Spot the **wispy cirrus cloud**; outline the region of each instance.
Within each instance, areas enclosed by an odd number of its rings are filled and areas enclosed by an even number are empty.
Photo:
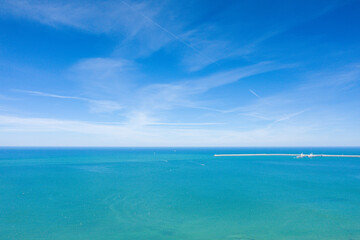
[[[349,121],[360,114],[356,106],[360,106],[356,100],[357,91],[360,87],[360,73],[358,63],[353,63],[338,69],[324,70],[308,73],[300,77],[304,79],[298,84],[290,88],[284,89],[276,93],[259,98],[255,101],[249,104],[230,109],[217,109],[213,110],[226,114],[232,114],[236,113],[264,123],[267,127],[272,128],[277,124],[283,122],[296,122],[300,118],[303,123],[314,124],[320,129],[325,121],[331,121],[334,129],[341,127],[343,121]],[[340,113],[342,109],[347,109],[350,105],[354,107],[350,113]],[[339,106],[342,106],[339,110]]]
[[[339,136],[337,131],[329,132],[326,136],[321,132],[315,132],[311,126],[303,125],[293,125],[289,124],[281,125],[277,125],[271,128],[260,128],[242,131],[236,130],[220,130],[200,129],[195,126],[191,128],[186,128],[179,126],[170,126],[166,128],[159,126],[143,126],[134,128],[133,126],[125,125],[104,124],[91,122],[60,120],[62,119],[40,118],[27,118],[14,116],[0,115],[0,144],[3,146],[12,146],[16,145],[29,146],[140,146],[240,146],[307,146],[321,142],[323,146],[330,145],[336,145],[341,146],[354,141],[354,136],[346,132]],[[36,141],[31,137],[34,132],[44,137]],[[84,136],[90,137],[84,140]],[[56,137],[52,134],[56,132]]]
[[[139,125],[188,125],[184,121],[169,123],[164,115],[160,119],[157,112],[161,111],[169,111],[180,108],[188,108],[192,109],[197,108],[206,110],[208,107],[198,100],[203,94],[212,89],[227,85],[248,77],[267,72],[292,67],[292,65],[277,64],[270,62],[265,62],[248,66],[194,78],[186,79],[165,84],[155,83],[139,87],[138,85],[142,76],[136,72],[136,67],[132,62],[115,59],[93,58],[95,59],[85,59],[74,65],[70,70],[70,77],[82,83],[84,91],[86,97],[57,94],[40,91],[28,90],[16,90],[34,96],[55,98],[66,100],[73,100],[85,102],[89,105],[91,112],[100,113],[104,112],[111,113],[120,112],[127,120],[128,124]],[[221,122],[212,122],[211,124],[205,123],[197,123],[195,124],[208,125],[221,124]],[[110,100],[101,100],[105,98]]]
[[[12,14],[16,16],[27,18],[48,25],[55,27],[64,26],[68,26],[98,33],[104,32],[125,31],[129,33],[129,35],[136,35],[137,31],[133,31],[136,29],[140,30],[144,26],[144,21],[132,17],[132,15],[129,11],[128,6],[121,1],[90,2],[86,1],[58,1],[54,2],[35,0],[16,0],[12,1],[6,0],[2,2],[2,14]],[[150,9],[146,7],[145,3],[134,4],[134,8],[143,11],[149,11],[148,14],[152,16]]]
[[[156,22],[154,19],[159,13],[161,9],[161,4],[156,2],[150,3],[145,1],[128,3],[125,1],[72,1],[64,0],[55,2],[38,0],[4,0],[0,5],[2,10],[0,14],[4,16],[14,16],[31,20],[46,25],[60,29],[64,27],[70,27],[96,34],[100,34],[105,33],[116,37],[121,44],[131,48],[134,56],[139,56],[146,55],[157,50],[166,44],[176,39],[170,35],[171,31]]]
[[[71,99],[87,101],[90,99],[80,97],[70,96],[56,95],[58,94],[47,93],[36,91],[26,90],[18,89],[14,89],[14,91],[26,93],[35,96],[39,96],[48,97],[64,99]]]
[[[91,16],[91,11],[81,7],[74,4],[70,4],[63,2],[57,2],[49,3],[38,1],[19,0],[11,1],[6,1],[6,0],[1,3],[2,10],[1,14],[11,14],[15,16],[27,18],[36,21],[40,22],[47,25],[53,26],[62,25],[66,25],[78,28],[85,28],[85,25],[82,24],[83,19],[85,19]]]
[[[1,3],[1,15],[10,15],[29,19],[53,27],[60,28],[64,26],[71,27],[97,34],[104,33],[117,36],[118,45],[113,54],[133,59],[149,55],[172,42],[178,42],[185,47],[182,60],[182,64],[190,71],[196,71],[225,59],[245,57],[254,52],[257,46],[268,39],[273,37],[304,21],[304,18],[291,18],[286,26],[282,23],[270,21],[265,28],[254,35],[243,34],[245,39],[239,43],[238,39],[230,38],[228,33],[221,30],[222,26],[214,24],[208,24],[192,25],[191,19],[185,18],[179,13],[171,18],[166,15],[169,7],[165,2],[127,1],[123,0],[117,1],[69,1],[65,0],[53,2],[37,0],[6,0]],[[318,7],[317,11],[309,13],[306,20],[317,17],[326,13],[338,5],[336,1],[326,7]],[[181,20],[176,21],[175,17]]]
[[[191,96],[202,94],[211,89],[230,84],[245,78],[263,73],[291,67],[294,65],[278,64],[267,62],[263,62],[256,64],[238,68],[192,79],[188,79],[176,82],[164,84],[152,84],[146,87],[141,91],[141,95],[146,99],[145,103],[160,107],[170,108],[170,106],[179,105],[191,106]]]
[[[122,0],[118,1],[100,1],[96,2],[80,1],[62,1],[52,2],[32,0],[16,0],[12,1],[6,0],[2,3],[3,14],[8,14],[29,19],[47,25],[54,27],[66,26],[76,28],[95,33],[105,33],[115,35],[121,35],[120,46],[116,49],[116,53],[126,55],[131,58],[128,53],[130,49],[135,57],[146,55],[159,49],[170,42],[176,41],[180,43],[191,50],[191,52],[202,57],[207,57],[205,53],[197,48],[187,39],[183,37],[183,34],[174,32],[171,28],[179,29],[182,23],[178,22],[168,22],[160,23],[155,19],[166,9],[162,9],[161,3],[152,2],[151,4],[145,1],[139,2],[130,2]]]
[[[322,90],[327,89],[332,89],[337,91],[341,90],[345,90],[353,87],[360,82],[360,62],[355,62],[357,63],[348,64],[339,68],[323,71],[325,70],[319,70],[315,72],[308,73],[305,77],[305,81],[301,85],[299,88],[302,91],[310,91],[322,89]]]
[[[270,62],[262,62],[255,64],[196,77],[173,81],[169,79],[168,83],[163,83],[139,84],[144,81],[145,76],[140,72],[137,66],[134,62],[128,60],[109,58],[91,58],[82,60],[70,68],[69,77],[80,82],[87,93],[94,94],[94,92],[101,96],[101,94],[134,107],[144,107],[148,109],[163,108],[168,109],[177,106],[188,106],[193,105],[192,96],[199,96],[209,90],[229,84],[233,83],[241,79],[263,73],[294,67],[292,64],[281,64]],[[153,78],[152,83],[158,80]]]
[[[77,82],[86,94],[94,96],[108,96],[117,101],[122,101],[123,99],[128,97],[129,92],[138,82],[138,80],[144,77],[138,69],[136,64],[132,61],[124,59],[114,58],[89,58],[87,59],[83,59],[74,64],[67,72],[67,77],[72,80]]]
[[[107,100],[97,100],[83,97],[71,96],[61,95],[55,94],[36,91],[27,90],[15,89],[15,91],[20,92],[26,93],[35,96],[46,97],[62,99],[73,100],[77,100],[82,101],[88,103],[92,112],[99,113],[114,112],[123,109],[121,105],[116,102]]]
[[[149,106],[144,108],[135,105],[126,110],[127,119],[123,122],[113,123],[106,123],[74,121],[46,118],[29,118],[1,115],[0,120],[0,131],[3,136],[14,136],[17,131],[22,137],[28,132],[38,132],[46,135],[57,131],[59,138],[63,134],[73,136],[74,141],[68,142],[63,139],[57,139],[56,144],[65,145],[92,145],[96,146],[111,145],[117,145],[130,146],[134,145],[155,146],[171,145],[176,146],[190,145],[195,146],[230,146],[234,144],[247,146],[302,145],[307,146],[313,144],[319,145],[319,141],[325,145],[345,145],[356,140],[354,133],[360,130],[353,128],[349,130],[339,127],[344,119],[335,120],[331,113],[322,111],[316,104],[312,104],[312,109],[307,108],[305,99],[314,99],[310,97],[314,92],[302,87],[302,85],[272,95],[259,98],[252,104],[229,110],[221,110],[223,114],[239,114],[243,116],[258,119],[263,122],[245,130],[237,130],[232,125],[231,130],[217,129],[217,126],[228,126],[228,122],[183,122],[167,122],[156,114],[159,109],[174,109],[179,104],[190,107],[195,106],[201,108],[189,97],[199,95],[211,89],[235,82],[248,76],[278,69],[282,65],[272,65],[272,63],[265,63],[261,65],[256,65],[224,72],[220,75],[212,75],[191,79],[187,79],[169,84],[153,84],[133,93],[139,105]],[[31,91],[26,94],[69,100],[78,100],[83,101],[81,97]],[[94,140],[90,142],[76,141],[79,135],[100,136],[101,141]],[[344,75],[345,69],[337,75],[333,74],[334,79],[343,76],[357,76],[350,72],[355,69],[350,68],[349,73]],[[349,82],[357,81],[356,77],[342,81],[345,87]],[[315,82],[313,88],[322,91],[323,87]],[[52,143],[38,142],[39,145],[47,145]],[[30,145],[33,143],[24,141],[23,145]],[[314,78],[318,81],[326,81],[326,79]],[[338,81],[334,83],[337,87],[341,86]],[[7,139],[6,143],[11,146],[11,141]],[[152,107],[151,100],[157,103]],[[209,127],[216,127],[216,129],[209,129]],[[204,139],[211,139],[204,143]],[[341,131],[341,137],[337,137]],[[326,134],[323,129],[327,129]]]
[[[266,21],[258,21],[261,25],[252,24],[250,25],[246,22],[240,20],[239,26],[242,30],[236,28],[224,30],[224,26],[214,22],[203,24],[184,32],[182,35],[184,39],[197,49],[198,53],[187,50],[182,62],[189,71],[198,71],[213,64],[217,64],[223,60],[234,59],[241,59],[246,60],[263,58],[258,49],[268,41],[302,24],[325,15],[346,3],[346,1],[330,0],[326,4],[320,3],[313,4],[313,8],[306,11],[300,11],[295,14],[292,12],[284,12],[280,9],[286,9],[285,5],[297,6],[291,2],[287,3],[281,3],[282,5],[278,10],[282,16],[278,19],[267,18]],[[242,11],[247,8],[243,6],[244,2],[232,3],[232,9],[224,12],[221,11],[217,12],[222,18],[226,19],[230,13],[235,14],[248,14]],[[232,21],[228,25],[236,25]],[[236,17],[233,21],[239,21]],[[241,38],[237,37],[240,32]]]
[[[20,100],[17,98],[11,97],[4,95],[0,94],[0,100],[9,101]]]

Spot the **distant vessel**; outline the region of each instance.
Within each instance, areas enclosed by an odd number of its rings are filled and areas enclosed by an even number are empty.
[[[306,154],[300,153],[302,154],[216,154],[213,156],[218,157],[229,157],[236,156],[240,157],[253,156],[293,156],[297,158],[303,158],[308,157],[306,158],[319,157],[351,157],[360,158],[360,155],[340,155],[322,154],[317,154],[309,153],[311,154]]]

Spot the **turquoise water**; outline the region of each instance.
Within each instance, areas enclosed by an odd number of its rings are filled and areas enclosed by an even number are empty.
[[[0,240],[77,240],[81,239],[88,240],[178,240],[217,240],[316,239],[353,240],[360,239],[360,159],[352,158],[309,158],[298,159],[291,157],[212,157],[216,153],[301,153],[360,154],[360,148],[185,148],[78,148],[0,148]]]

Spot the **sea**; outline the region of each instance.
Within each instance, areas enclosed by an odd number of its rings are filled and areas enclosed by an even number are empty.
[[[313,240],[360,240],[360,158],[323,157],[307,158],[296,158],[288,156],[217,157],[213,154],[255,153],[360,154],[360,147],[334,148],[305,147],[291,148],[99,148],[11,148],[1,147],[0,152],[0,240]]]

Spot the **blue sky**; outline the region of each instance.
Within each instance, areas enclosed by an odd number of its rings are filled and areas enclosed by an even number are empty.
[[[5,146],[313,146],[359,146],[360,142],[360,1],[321,1],[270,1],[260,0],[228,1],[176,1],[172,0],[140,1],[121,0],[113,1],[66,1],[0,0],[0,145]]]

